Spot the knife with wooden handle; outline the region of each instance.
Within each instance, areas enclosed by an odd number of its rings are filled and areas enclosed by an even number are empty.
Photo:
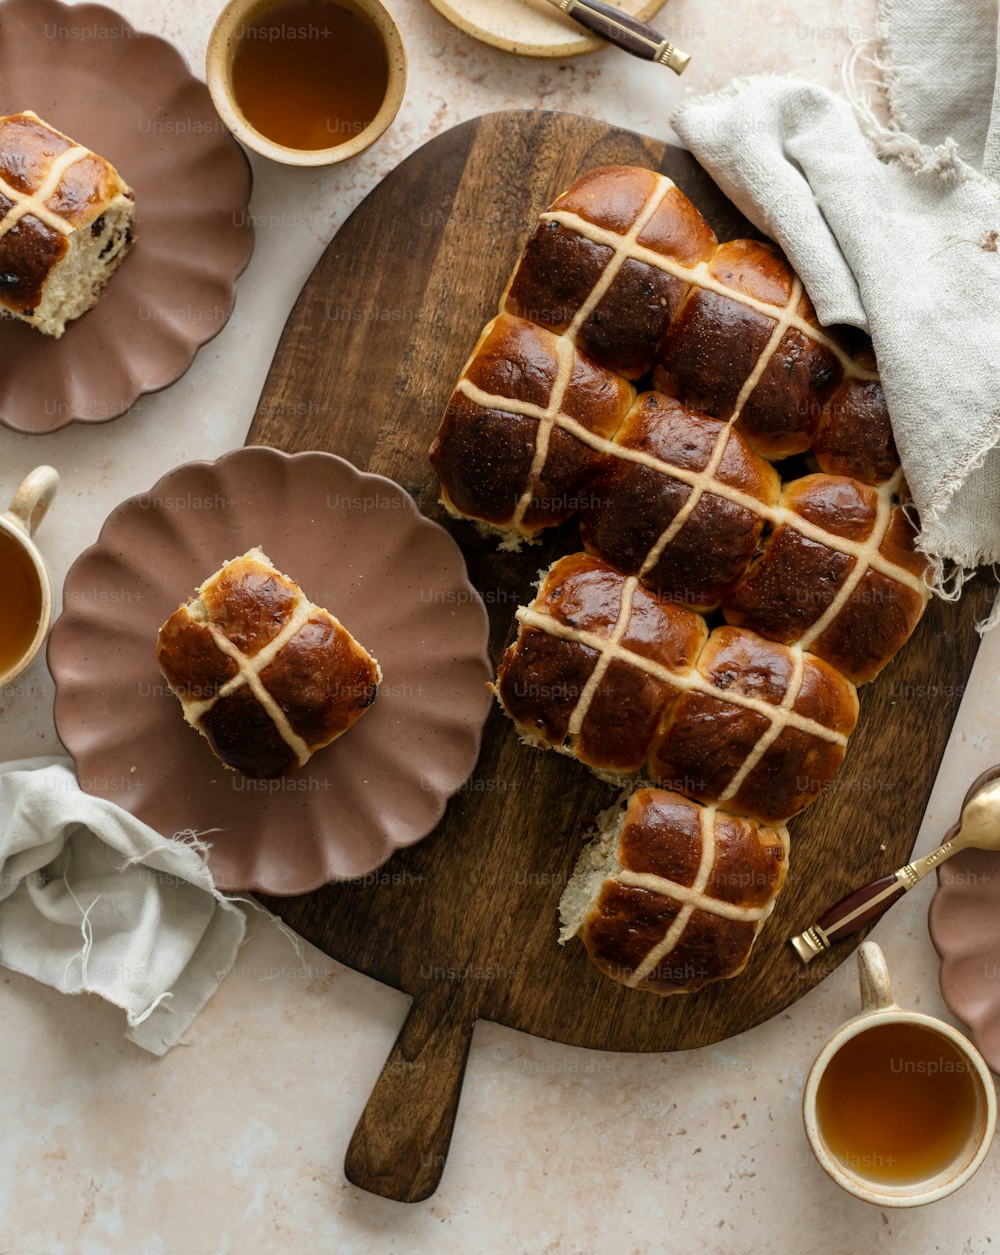
[[[552,5],[588,29],[635,56],[667,66],[679,75],[684,72],[691,59],[690,55],[677,48],[653,27],[601,0],[548,0]]]

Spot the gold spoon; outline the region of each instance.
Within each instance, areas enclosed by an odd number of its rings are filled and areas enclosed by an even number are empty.
[[[995,767],[978,779],[966,795],[960,820],[950,831],[944,843],[932,852],[852,893],[827,911],[816,924],[790,940],[803,963],[808,963],[835,943],[875,922],[891,906],[930,872],[959,851],[970,848],[1000,851],[1000,767]]]

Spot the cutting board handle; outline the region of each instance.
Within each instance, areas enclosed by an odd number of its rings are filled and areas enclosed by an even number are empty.
[[[467,980],[435,982],[424,997],[416,997],[353,1134],[345,1160],[345,1174],[350,1182],[372,1193],[401,1202],[420,1202],[433,1194],[440,1182],[450,1143],[478,1006]]]

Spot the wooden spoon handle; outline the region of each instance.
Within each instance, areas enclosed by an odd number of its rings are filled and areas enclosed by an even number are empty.
[[[420,1202],[433,1194],[440,1182],[447,1156],[477,1011],[463,982],[442,983],[425,998],[416,998],[355,1130],[346,1155],[345,1174],[352,1183],[372,1193],[401,1202]]]
[[[859,931],[873,923],[894,903],[899,900],[917,880],[906,874],[906,869],[900,869],[853,892],[828,910],[814,926],[792,939],[792,945],[806,964],[836,942]]]

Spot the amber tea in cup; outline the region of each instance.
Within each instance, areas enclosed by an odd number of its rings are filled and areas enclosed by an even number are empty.
[[[0,531],[0,625],[0,677],[10,673],[31,648],[41,622],[43,601],[41,583],[33,563],[23,547],[8,532]]]
[[[233,96],[248,121],[263,135],[287,147],[312,150],[326,148],[354,137],[371,125],[380,108],[388,86],[388,61],[386,51],[374,27],[356,12],[323,0],[294,0],[250,22],[236,48],[232,68]]]
[[[318,165],[337,163],[367,148],[389,126],[399,107],[405,83],[405,56],[399,31],[379,0],[230,0],[217,22],[210,39],[207,64],[209,86],[219,115],[238,139],[257,152],[287,164]]]
[[[975,1173],[988,1152],[996,1126],[997,1104],[994,1083],[984,1060],[964,1036],[945,1022],[901,1008],[894,1000],[883,954],[877,945],[866,941],[857,953],[863,1010],[839,1029],[816,1058],[808,1076],[802,1103],[807,1138],[821,1166],[836,1183],[860,1199],[882,1206],[909,1207],[935,1201],[953,1192]]]
[[[941,1173],[961,1154],[976,1123],[978,1094],[970,1063],[949,1040],[937,1032],[912,1023],[889,1023],[874,1026],[848,1040],[830,1060],[820,1081],[816,1098],[816,1119],[829,1150],[846,1168],[873,1181],[904,1185],[924,1181]]]
[[[20,486],[7,513],[0,515],[0,683],[8,683],[23,671],[35,657],[45,639],[51,619],[52,597],[48,573],[41,556],[32,539],[33,533],[46,512],[58,486],[58,475],[52,467],[42,466],[31,473]]]

